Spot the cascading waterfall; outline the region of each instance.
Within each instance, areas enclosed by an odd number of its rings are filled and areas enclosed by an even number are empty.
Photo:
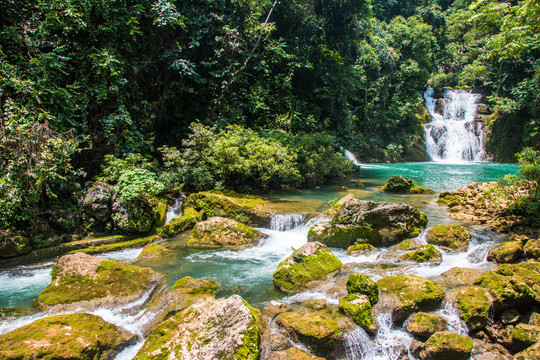
[[[359,327],[352,331],[346,336],[345,341],[345,355],[347,360],[365,360],[372,359],[374,355],[374,348],[371,340],[369,336],[363,328]]]
[[[361,166],[361,164],[357,159],[355,155],[350,151],[345,149],[344,152],[345,155],[347,159],[351,161],[355,166]]]
[[[289,231],[303,226],[305,216],[302,214],[274,214],[271,219],[271,230],[280,231],[284,232],[285,231]]]
[[[483,144],[483,128],[482,124],[475,121],[477,105],[481,95],[461,90],[454,90],[446,89],[443,101],[444,103],[442,116],[437,110],[437,100],[434,96],[434,89],[427,89],[424,94],[425,104],[432,118],[431,122],[424,125],[426,141],[426,147],[428,154],[433,161],[461,162],[464,161],[480,161],[484,160],[486,156]]]
[[[175,201],[172,205],[168,207],[165,217],[165,224],[167,224],[174,219],[179,217],[182,216],[182,206],[184,198],[183,195],[182,197],[175,199]]]

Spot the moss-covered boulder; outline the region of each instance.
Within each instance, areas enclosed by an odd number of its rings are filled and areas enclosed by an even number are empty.
[[[113,186],[102,182],[94,182],[91,187],[87,189],[85,194],[80,204],[81,209],[85,217],[94,219],[99,222],[104,223],[110,219],[112,212],[112,205],[114,201],[115,193]]]
[[[530,287],[521,279],[517,276],[505,276],[495,272],[491,271],[482,275],[475,280],[474,284],[485,288],[490,294],[493,300],[493,306],[496,311],[500,311],[510,307],[517,307],[531,304],[533,300],[533,293]]]
[[[433,310],[440,305],[445,296],[444,290],[433,281],[412,275],[399,275],[397,276],[391,276],[380,279],[377,283],[379,290],[379,294],[381,298],[388,298],[388,303],[393,303],[392,316],[393,320],[397,323],[403,321],[413,312]]]
[[[196,302],[159,325],[147,338],[144,344],[135,357],[136,360],[157,359],[241,359],[254,360],[259,358],[261,330],[260,313],[246,302],[240,296],[234,295],[226,299],[220,299],[206,298]]]
[[[171,254],[172,250],[168,249],[161,245],[152,243],[145,246],[142,251],[140,255],[135,259],[135,262],[139,262],[147,260],[156,260]]]
[[[540,259],[540,238],[538,239],[531,239],[527,241],[524,247],[524,253],[525,257],[532,259]]]
[[[398,261],[413,261],[419,263],[428,263],[433,265],[437,265],[441,263],[442,259],[442,254],[431,244],[421,246],[417,249],[413,251],[403,254],[398,258]]]
[[[470,358],[473,347],[473,342],[471,338],[447,331],[442,331],[434,334],[425,342],[423,350],[419,353],[422,360],[466,360]]]
[[[540,342],[540,327],[532,325],[526,324],[520,324],[516,325],[512,332],[511,337],[511,349],[517,352],[522,351],[535,344]]]
[[[201,220],[201,214],[194,209],[189,207],[184,207],[183,215],[170,221],[170,222],[157,229],[157,233],[162,237],[171,237],[193,228],[197,222]]]
[[[251,247],[256,246],[260,240],[267,237],[267,235],[253,228],[231,219],[220,217],[212,217],[205,221],[197,223],[193,229],[187,243],[188,246],[199,247],[219,248],[223,247],[235,250],[239,250]]]
[[[416,237],[425,226],[428,220],[426,215],[408,204],[400,203],[365,201],[353,199],[342,205],[340,213],[332,218],[332,223],[337,224],[362,226],[366,226],[378,232],[381,238],[381,245],[387,245],[396,243],[407,238]]]
[[[484,328],[487,324],[489,320],[489,310],[491,306],[491,301],[485,289],[477,286],[470,286],[459,290],[459,291],[456,295],[456,302],[462,318],[470,331],[478,331]]]
[[[353,256],[366,256],[372,254],[378,250],[372,245],[363,243],[364,244],[356,244],[349,246],[345,252],[346,255]]]
[[[115,229],[120,232],[130,234],[137,234],[149,232],[160,225],[159,202],[154,199],[136,199],[128,201],[124,201],[117,197],[112,205],[112,216],[111,216]]]
[[[514,263],[519,261],[523,256],[524,252],[523,247],[523,243],[520,240],[504,242],[493,247],[490,250],[487,257],[488,261],[494,261],[498,263]]]
[[[53,276],[51,284],[44,289],[38,297],[37,304],[41,309],[51,311],[68,311],[76,309],[93,310],[99,307],[115,308],[135,301],[146,295],[151,293],[163,284],[165,280],[164,276],[148,268],[143,268],[80,253],[66,255],[59,259],[53,269]]]
[[[536,344],[531,346],[525,350],[516,354],[515,355],[513,359],[516,360],[536,360],[540,359],[540,342]]]
[[[37,320],[30,324],[19,328],[8,333],[0,335],[0,359],[11,359],[15,360],[24,359],[83,359],[92,360],[109,359],[125,347],[136,340],[135,336],[124,331],[114,325],[108,323],[98,316],[79,313],[80,314],[57,315]]]
[[[227,193],[216,191],[207,191],[192,194],[187,197],[184,202],[184,207],[190,207],[199,212],[203,212],[208,217],[223,217],[230,218],[245,224],[252,226],[270,226],[272,213],[266,210],[265,202],[259,197],[234,193]]]
[[[355,326],[353,322],[347,317],[331,309],[323,309],[325,310],[313,311],[287,312],[279,315],[275,318],[276,323],[284,329],[292,340],[307,345],[314,355],[325,357],[343,346],[344,338],[343,334]]]
[[[320,280],[330,273],[339,269],[342,265],[341,261],[336,257],[328,247],[318,242],[308,242],[286,259],[280,263],[277,269],[273,274],[273,284],[283,291],[291,293],[295,293],[305,288],[308,283],[315,280]]]
[[[339,307],[342,312],[346,315],[352,318],[354,322],[360,326],[365,330],[374,333],[376,329],[375,323],[372,314],[372,307],[370,301],[366,295],[363,295],[354,293],[343,297],[339,301]]]
[[[512,264],[503,264],[498,267],[496,271],[499,274],[509,277],[514,277],[518,279],[527,285],[534,300],[540,305],[540,262],[526,262],[528,263]]]
[[[322,216],[332,218],[340,213],[341,209],[342,206],[347,202],[353,199],[354,199],[354,194],[350,193],[340,199],[327,210],[322,213]]]
[[[456,267],[454,267],[438,276],[436,279],[436,282],[446,287],[470,286],[483,272],[482,270]]]
[[[413,239],[406,239],[397,244],[392,246],[388,248],[388,250],[393,251],[407,251],[414,250],[421,246],[423,244],[418,241],[419,240]]]
[[[371,305],[375,305],[378,301],[379,297],[379,290],[377,284],[367,276],[363,274],[354,273],[350,275],[347,281],[347,289],[350,294],[356,294],[354,293],[365,295],[369,298]]]
[[[324,358],[315,356],[308,353],[308,352],[297,347],[292,347],[288,349],[280,351],[275,351],[265,358],[268,360],[325,360]]]
[[[0,258],[9,258],[18,256],[23,255],[29,253],[32,249],[30,245],[30,239],[20,236],[15,236],[13,237],[8,237],[0,240]]]
[[[341,224],[335,224],[328,222],[322,222],[313,226],[308,233],[308,242],[319,242],[331,247],[347,248],[358,243],[364,244],[381,245],[382,237],[377,230],[372,229],[368,226],[361,225]]]
[[[209,279],[197,279],[187,276],[176,281],[172,288],[168,291],[159,295],[150,302],[145,311],[144,315],[147,319],[143,332],[146,334],[150,333],[157,325],[170,317],[194,304],[195,302],[208,297],[213,298],[220,286],[214,281]]]
[[[406,323],[406,328],[408,332],[414,335],[419,337],[428,338],[435,333],[446,330],[448,324],[446,320],[442,317],[437,315],[421,312],[412,314],[407,320]]]
[[[409,178],[401,176],[393,176],[389,178],[383,187],[382,190],[386,192],[397,193],[426,194],[432,194],[436,193],[433,190],[421,187],[416,184]]]
[[[436,225],[428,230],[426,233],[426,239],[428,243],[436,245],[445,250],[454,251],[466,251],[471,237],[470,232],[461,225],[451,225],[448,224],[444,225]]]

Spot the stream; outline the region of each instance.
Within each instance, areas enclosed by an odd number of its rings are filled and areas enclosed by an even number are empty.
[[[360,165],[359,170],[353,176],[335,181],[315,189],[290,191],[271,195],[266,198],[275,214],[271,227],[258,229],[268,235],[257,247],[240,251],[218,250],[197,250],[186,248],[187,234],[164,241],[162,245],[173,250],[171,255],[156,262],[137,263],[137,265],[150,267],[167,275],[170,287],[178,279],[185,276],[213,279],[222,285],[217,297],[226,297],[237,293],[254,306],[262,308],[272,300],[293,304],[315,299],[325,299],[330,304],[337,304],[341,295],[337,288],[340,284],[328,283],[314,290],[291,296],[282,293],[273,286],[272,275],[279,263],[306,242],[308,229],[318,222],[326,220],[316,214],[329,207],[332,202],[352,192],[359,199],[409,203],[427,214],[429,219],[428,227],[438,224],[459,223],[449,217],[446,207],[436,204],[439,195],[399,195],[383,193],[380,188],[391,175],[401,175],[409,177],[422,186],[434,189],[437,193],[457,189],[474,181],[481,182],[496,180],[505,174],[517,172],[517,165],[482,162],[453,164],[429,163],[380,164]],[[487,252],[492,245],[503,240],[502,236],[484,229],[464,224],[472,233],[472,239],[467,252],[451,253],[441,250],[444,259],[440,265],[403,264],[396,261],[401,253],[382,248],[367,256],[347,256],[344,249],[331,248],[337,256],[345,265],[343,274],[335,278],[344,282],[349,273],[355,272],[364,273],[375,281],[385,276],[401,274],[412,274],[428,278],[434,278],[453,267],[462,267],[487,270],[494,265],[486,261]],[[49,315],[40,312],[31,305],[39,294],[51,281],[50,273],[53,262],[0,270],[0,307],[5,315],[0,319],[0,333],[4,333]],[[347,336],[346,359],[396,359],[402,348],[412,341],[412,336],[402,329],[392,326],[389,314],[379,314],[379,331],[375,337],[370,337],[360,327]],[[93,313],[138,335],[146,320],[143,315],[145,299],[141,299],[139,304],[131,304],[130,309],[98,310]],[[464,329],[451,305],[447,304],[439,310],[439,314],[446,317],[453,331],[463,333]],[[131,249],[123,251],[99,255],[106,258],[130,263],[140,254],[142,249]],[[142,336],[141,341],[118,355],[117,360],[131,359],[143,342]],[[425,242],[422,232],[418,237],[419,242]],[[354,187],[359,180],[363,187]]]

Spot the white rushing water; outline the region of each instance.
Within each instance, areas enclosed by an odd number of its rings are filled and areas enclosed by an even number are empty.
[[[168,208],[165,217],[165,224],[169,223],[174,219],[178,218],[182,216],[182,207],[184,198],[182,195],[182,197],[175,199],[174,203],[170,206]]]
[[[438,113],[437,104],[438,99],[434,98],[434,89],[427,89],[424,94],[426,106],[432,118],[430,122],[424,125],[425,129],[426,145],[427,152],[433,161],[457,162],[470,161],[481,161],[485,159],[486,155],[483,144],[483,128],[482,124],[475,121],[477,108],[480,95],[461,90],[446,89],[443,100],[443,114]]]
[[[345,148],[344,153],[345,155],[347,159],[348,159],[356,166],[361,166],[362,164],[360,163],[352,152],[346,149]]]
[[[303,214],[288,214],[284,215],[280,214],[272,215],[271,222],[271,230],[280,231],[285,232],[283,231],[288,231],[299,228],[303,226],[305,217]]]

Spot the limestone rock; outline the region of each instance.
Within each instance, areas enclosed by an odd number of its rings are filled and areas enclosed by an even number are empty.
[[[473,339],[473,349],[471,354],[471,358],[475,360],[511,360],[513,357],[505,347],[497,343],[485,342],[478,339]]]
[[[369,244],[355,244],[350,246],[349,246],[345,252],[346,255],[353,256],[366,256],[371,254],[377,251],[377,250],[373,245]]]
[[[347,248],[356,244],[357,243],[377,245],[381,244],[381,236],[379,232],[367,226],[362,225],[340,224],[335,224],[328,222],[322,222],[313,226],[308,233],[308,242],[320,242],[328,246],[333,247]]]
[[[363,274],[354,273],[350,275],[347,281],[347,289],[350,294],[356,293],[361,294],[367,296],[369,300],[371,305],[375,305],[378,301],[379,295],[379,290],[377,284],[367,276]]]
[[[105,222],[109,220],[112,213],[112,205],[114,201],[115,192],[114,191],[113,186],[102,182],[95,182],[86,192],[81,204],[82,211],[88,216],[101,222]]]
[[[383,187],[382,190],[386,192],[397,193],[425,194],[432,194],[436,193],[431,189],[423,188],[417,185],[409,178],[401,176],[393,176],[389,178]]]
[[[267,316],[273,318],[280,314],[285,312],[292,311],[292,309],[290,305],[271,300],[268,306],[264,307],[263,311],[262,312],[263,316]]]
[[[472,285],[475,280],[482,274],[482,270],[455,267],[441,274],[436,280],[437,283],[442,284],[449,287],[466,286]]]
[[[168,255],[172,253],[172,250],[166,248],[162,246],[157,244],[152,243],[147,245],[143,248],[143,249],[140,255],[136,258],[134,262],[138,262],[146,260],[155,260],[163,257]]]
[[[373,333],[376,332],[376,328],[374,320],[372,314],[371,309],[371,303],[366,295],[356,294],[350,294],[346,296],[341,298],[339,302],[339,307],[344,314],[352,318],[357,325],[361,326],[365,330]]]
[[[504,242],[495,246],[491,248],[488,254],[487,261],[494,261],[498,263],[514,263],[518,261],[523,255],[523,243],[519,240]]]
[[[36,320],[32,323],[0,336],[0,359],[74,359],[93,360],[110,359],[124,347],[134,342],[136,337],[94,315],[79,313],[80,314],[57,315]]]
[[[202,360],[225,359],[239,359],[254,360],[259,358],[261,329],[259,311],[253,308],[238,295],[233,295],[226,299],[220,299],[206,298],[196,302],[159,325],[147,338],[144,344],[135,357],[136,360],[149,359],[197,359]]]
[[[531,295],[536,302],[540,303],[540,262],[526,262],[528,263],[512,264],[502,264],[497,268],[496,272],[506,277],[516,278],[524,283],[529,287]],[[522,291],[526,291],[528,289],[522,289]]]
[[[66,255],[60,258],[53,269],[53,278],[51,284],[40,293],[37,302],[39,307],[44,310],[51,311],[69,311],[79,308],[91,311],[99,307],[113,308],[130,303],[157,289],[165,280],[164,276],[147,268],[143,268],[80,253],[76,253],[72,255]]]
[[[421,312],[412,314],[407,320],[406,325],[407,331],[412,334],[419,337],[428,338],[435,333],[446,330],[447,326],[447,321],[443,317],[432,314]]]
[[[436,245],[445,250],[456,251],[466,251],[471,237],[470,232],[460,225],[437,225],[426,231],[426,239],[428,243]]]
[[[532,291],[528,285],[523,280],[516,276],[505,276],[495,272],[491,271],[482,275],[475,280],[474,284],[485,288],[490,293],[493,300],[493,306],[496,311],[500,311],[510,307],[520,306],[524,306],[531,303],[533,300]]]
[[[521,352],[517,353],[514,357],[514,360],[536,360],[540,359],[540,343],[538,343],[534,345]]]
[[[417,236],[422,228],[427,224],[427,216],[410,205],[401,203],[381,202],[358,200],[354,199],[349,201],[342,206],[340,214],[335,216],[331,222],[335,223],[353,225],[367,226],[379,232],[382,244],[389,244],[398,242],[406,238],[411,238]]]
[[[445,296],[444,290],[438,285],[434,281],[411,275],[400,275],[396,276],[391,276],[380,279],[377,283],[379,287],[379,292],[380,298],[386,298],[386,302],[393,303],[392,308],[392,317],[394,322],[400,322],[406,319],[408,315],[414,312],[431,310],[440,305]]]
[[[424,344],[424,348],[419,355],[422,360],[468,360],[471,354],[473,346],[473,341],[468,337],[446,331],[434,333]]]
[[[324,360],[324,358],[318,357],[310,354],[304,350],[295,347],[288,348],[290,349],[275,352],[266,359],[271,360]]]
[[[538,239],[531,239],[527,241],[524,247],[524,252],[526,257],[528,258],[537,259],[537,261],[540,257],[540,238]]]
[[[388,250],[393,251],[406,251],[415,250],[422,245],[418,240],[414,239],[406,239],[399,243],[388,248]]]
[[[184,202],[184,207],[190,207],[199,212],[203,212],[208,217],[223,217],[230,218],[242,223],[252,226],[270,226],[272,213],[268,212],[265,207],[265,203],[262,199],[255,196],[231,193],[225,193],[217,191],[207,191],[192,194],[187,197]]]
[[[419,263],[429,263],[433,265],[437,265],[441,263],[442,259],[442,255],[433,245],[430,244],[426,245],[422,245],[417,249],[411,252],[401,255],[398,259],[398,261],[413,261]]]
[[[342,266],[341,262],[331,251],[328,247],[318,242],[308,242],[286,259],[280,263],[273,275],[273,283],[284,292],[295,293],[306,287],[309,282],[315,280],[320,280],[330,273]]]
[[[193,229],[187,243],[188,246],[205,247],[224,247],[235,250],[238,250],[256,246],[260,240],[268,236],[255,229],[234,220],[220,217],[212,217],[205,221],[197,223]]]
[[[512,330],[511,341],[511,349],[517,352],[522,351],[535,344],[540,342],[540,327],[532,325],[526,324],[519,324]]]
[[[486,326],[489,320],[489,310],[491,306],[491,301],[486,292],[486,290],[480,287],[470,286],[459,290],[456,296],[456,300],[458,308],[460,311],[460,316],[465,322],[470,331],[479,331]]]

